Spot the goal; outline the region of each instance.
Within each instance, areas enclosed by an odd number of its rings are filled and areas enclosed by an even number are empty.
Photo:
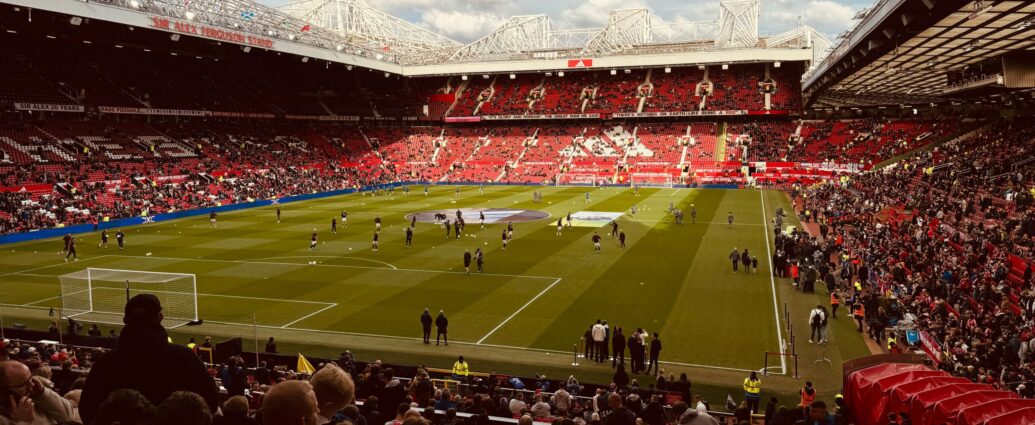
[[[631,173],[629,176],[629,181],[632,186],[641,187],[654,187],[673,188],[675,185],[675,180],[671,174],[667,173]]]
[[[163,324],[168,328],[177,327],[198,320],[196,278],[194,274],[171,273],[97,268],[89,268],[80,271],[60,276],[60,296],[63,316],[89,322],[121,324],[124,313],[124,308],[128,300],[137,294],[148,293],[157,296],[162,303],[164,319]]]

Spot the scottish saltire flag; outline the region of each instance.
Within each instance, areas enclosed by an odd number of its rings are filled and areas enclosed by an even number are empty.
[[[245,10],[240,13],[240,15],[241,19],[250,20],[252,20],[256,15],[254,11],[249,10]]]

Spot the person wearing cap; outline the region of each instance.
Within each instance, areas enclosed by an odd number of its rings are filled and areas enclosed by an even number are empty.
[[[84,423],[90,423],[99,406],[111,392],[121,389],[132,389],[140,392],[154,404],[159,405],[175,391],[190,391],[202,396],[211,411],[215,411],[218,406],[218,397],[215,383],[198,357],[186,346],[169,343],[167,333],[161,324],[163,317],[160,300],[154,294],[138,294],[126,303],[123,321],[125,325],[118,338],[116,348],[97,360],[88,376],[83,390],[79,408]]]

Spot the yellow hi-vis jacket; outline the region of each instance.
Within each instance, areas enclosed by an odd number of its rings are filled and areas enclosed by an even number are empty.
[[[469,367],[466,361],[462,362],[457,360],[454,364],[452,371],[453,374],[459,376],[465,376],[465,377],[469,375]]]
[[[749,378],[744,378],[743,388],[746,393],[756,395],[760,393],[761,385],[761,380],[752,380]]]

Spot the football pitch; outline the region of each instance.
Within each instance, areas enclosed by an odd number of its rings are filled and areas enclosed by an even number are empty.
[[[0,304],[9,312],[30,309],[47,310],[60,305],[58,276],[91,267],[196,274],[199,316],[210,326],[250,325],[260,341],[273,334],[317,332],[327,341],[356,335],[422,346],[419,316],[425,307],[434,315],[442,309],[449,318],[450,345],[489,347],[570,355],[586,329],[599,318],[624,329],[627,337],[637,328],[659,333],[664,345],[662,360],[672,364],[744,371],[760,369],[765,351],[780,351],[783,341],[780,302],[770,271],[769,219],[777,206],[786,207],[786,197],[775,191],[702,189],[608,188],[488,186],[483,193],[476,187],[433,186],[426,197],[421,186],[413,186],[407,196],[398,188],[393,196],[357,194],[279,205],[283,216],[278,224],[274,206],[221,214],[214,229],[205,216],[125,228],[126,248],[120,252],[112,236],[106,249],[98,247],[99,233],[76,235],[79,261],[64,263],[60,239],[0,246]],[[732,271],[728,254],[733,248],[748,249],[759,261],[758,274]],[[459,240],[425,213],[441,211],[452,221],[457,209],[464,209],[465,228]],[[484,273],[464,273],[463,253],[484,250]],[[612,213],[628,238],[624,249],[610,237],[606,213]],[[557,236],[556,221],[570,213],[582,218]],[[418,214],[411,247],[404,246],[405,232],[414,214]],[[684,224],[678,225],[667,211],[670,202],[685,213]],[[383,221],[378,251],[371,250],[377,216]],[[513,221],[514,235],[504,251],[501,237],[509,221]],[[602,236],[602,253],[595,254],[591,238],[595,231]],[[331,233],[330,224],[347,211],[347,224],[338,223],[337,233]],[[315,250],[308,249],[314,227],[320,236]],[[484,210],[488,222],[482,229],[477,213]],[[543,193],[543,202],[532,202],[535,189]],[[697,209],[696,225],[690,221],[691,204]],[[779,361],[773,372],[787,371]],[[735,218],[732,226],[725,221],[731,212]]]

